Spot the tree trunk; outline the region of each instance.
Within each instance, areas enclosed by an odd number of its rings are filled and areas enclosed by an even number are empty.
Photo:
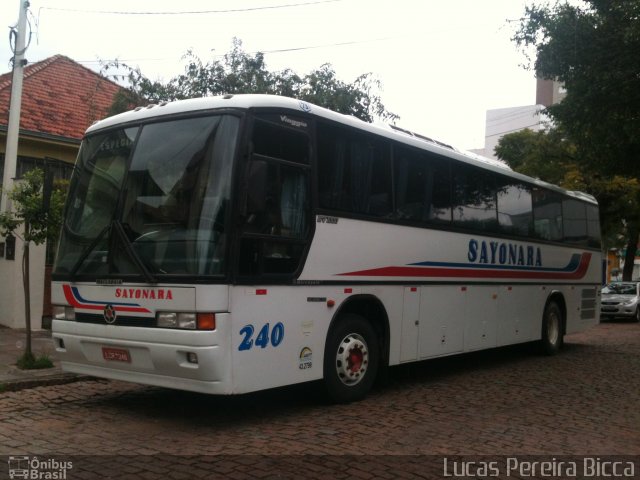
[[[22,264],[23,282],[25,305],[25,316],[26,338],[25,354],[32,356],[31,328],[30,307],[30,278],[29,274],[30,270],[29,244],[30,242],[25,240],[23,250],[23,259]]]
[[[629,231],[629,236],[626,248],[626,250],[623,271],[623,281],[631,281],[633,274],[635,258],[640,232],[637,225],[631,225]]]

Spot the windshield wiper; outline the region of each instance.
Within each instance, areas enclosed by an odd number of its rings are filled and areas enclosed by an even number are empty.
[[[127,254],[142,274],[147,282],[153,284],[157,283],[157,279],[153,276],[141,258],[135,251],[132,244],[125,231],[122,223],[117,220],[113,220],[111,225],[120,239]]]
[[[110,228],[109,224],[102,229],[96,237],[91,243],[88,248],[85,249],[83,253],[76,262],[73,266],[70,272],[70,275],[73,276],[75,275],[81,266],[100,241],[101,241],[105,234]]]

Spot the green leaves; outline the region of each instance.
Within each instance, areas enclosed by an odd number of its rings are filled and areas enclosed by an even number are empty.
[[[600,202],[601,225],[611,247],[620,241],[619,234],[625,231],[627,238],[637,238],[637,227],[640,221],[640,72],[640,0],[586,0],[578,4],[568,2],[527,7],[513,39],[526,55],[535,49],[535,60],[529,59],[529,68],[534,70],[539,78],[559,80],[565,84],[566,96],[562,102],[551,106],[545,111],[553,120],[556,128],[548,133],[509,135],[503,138],[496,152],[515,169],[569,188],[591,192]]]
[[[34,169],[24,174],[23,179],[16,182],[15,187],[7,194],[13,206],[13,211],[3,212],[0,216],[0,235],[16,234],[19,227],[24,225],[24,241],[33,242],[37,245],[41,244],[48,240],[55,241],[59,232],[62,221],[62,215],[66,194],[67,182],[58,182],[54,184],[51,194],[49,209],[45,211],[43,201],[44,172],[40,169]]]
[[[330,64],[325,64],[303,76],[289,69],[274,72],[267,68],[263,52],[251,54],[244,51],[240,39],[234,38],[231,49],[220,59],[215,59],[205,62],[189,50],[183,57],[186,62],[184,73],[173,78],[166,83],[149,80],[136,68],[114,61],[103,63],[103,75],[114,69],[123,69],[129,73],[120,76],[121,80],[126,80],[130,87],[117,95],[111,109],[110,114],[119,113],[141,105],[190,98],[230,94],[271,94],[293,97],[370,122],[377,118],[392,122],[400,118],[384,107],[379,93],[382,88],[381,83],[369,73],[361,75],[352,84],[341,81]]]
[[[570,190],[577,190],[590,193],[596,197],[600,205],[601,228],[609,246],[617,245],[621,239],[617,237],[628,225],[637,223],[640,210],[640,183],[636,177],[625,176],[622,172],[618,174],[609,174],[600,170],[594,165],[582,162],[580,157],[576,155],[576,146],[571,142],[557,129],[535,132],[528,129],[503,136],[495,150],[498,157],[506,162],[516,171],[563,187]]]
[[[564,83],[568,94],[561,103],[548,108],[547,112],[575,145],[582,163],[589,163],[601,171],[613,175],[622,172],[626,175],[640,177],[640,54],[640,0],[587,0],[579,6],[559,2],[554,6],[529,6],[513,39],[526,53],[527,48],[535,47],[536,59],[529,64],[540,78],[555,79]]]

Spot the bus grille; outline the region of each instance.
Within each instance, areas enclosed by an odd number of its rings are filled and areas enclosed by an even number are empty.
[[[155,318],[139,317],[117,316],[115,322],[110,325],[124,326],[145,327],[155,327],[156,323]],[[83,313],[76,313],[76,321],[82,323],[107,324],[107,323],[102,315],[89,314]]]
[[[580,318],[584,320],[596,319],[596,300],[597,290],[594,288],[590,288],[588,289],[583,289],[581,293],[581,311]]]

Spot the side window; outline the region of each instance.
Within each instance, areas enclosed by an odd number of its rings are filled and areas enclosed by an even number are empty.
[[[561,196],[554,192],[545,189],[534,187],[532,194],[533,204],[534,229],[536,237],[546,240],[559,241],[563,240],[562,219],[562,213]]]
[[[396,204],[396,208],[395,217],[402,220],[423,221],[427,218],[428,207],[427,186],[429,174],[428,167],[426,162],[425,155],[402,147],[394,147],[394,173]]]
[[[307,176],[304,170],[275,162],[254,159],[249,166],[249,184],[260,185],[263,190],[258,192],[256,187],[248,196],[247,209],[246,232],[296,238],[303,238],[306,233],[308,215],[307,210],[308,204],[306,183]]]
[[[451,186],[448,162],[434,155],[424,152],[419,152],[399,146],[394,148],[394,175],[396,202],[396,210],[395,217],[399,219],[424,222],[451,222]]]
[[[268,116],[275,119],[284,118],[289,121],[286,126],[255,119],[251,141],[251,156],[245,170],[245,203],[243,215],[244,223],[241,236],[238,269],[241,276],[272,275],[290,275],[296,272],[302,258],[309,226],[310,204],[308,192],[310,145],[306,122],[285,116]],[[294,129],[298,125],[302,126],[300,130]]]
[[[495,180],[491,173],[480,169],[457,163],[453,168],[453,224],[463,227],[483,231],[497,231],[497,214]]]
[[[309,164],[309,147],[308,136],[306,132],[283,127],[269,122],[257,121],[254,126],[254,132],[252,138],[253,148],[253,152],[267,157],[305,164]]]
[[[588,246],[596,248],[601,248],[601,235],[598,208],[594,205],[587,204],[586,207],[587,222],[587,226]]]
[[[497,190],[497,198],[498,220],[500,231],[508,234],[520,236],[529,236],[533,231],[533,222],[532,197],[530,187],[526,185],[510,179],[499,179],[500,184]]]
[[[389,143],[364,134],[356,133],[346,129],[320,124],[317,129],[318,153],[318,182],[320,207],[328,209],[376,217],[387,217],[393,212],[392,195],[392,176]]]
[[[563,222],[564,241],[571,243],[582,245],[587,245],[587,227],[586,204],[577,200],[569,199],[562,202]]]

